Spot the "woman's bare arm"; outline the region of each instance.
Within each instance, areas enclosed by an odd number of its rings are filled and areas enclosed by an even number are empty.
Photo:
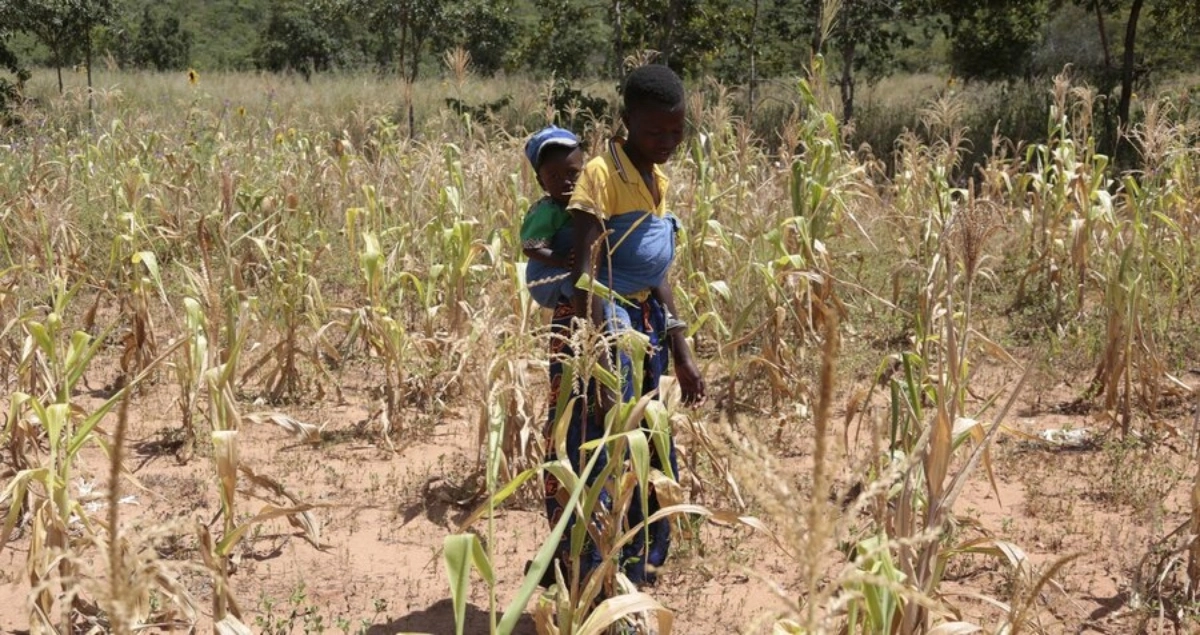
[[[589,212],[580,210],[571,210],[574,233],[574,265],[572,269],[572,280],[575,284],[585,274],[595,281],[602,248],[603,224],[597,216]],[[573,299],[576,316],[590,318],[593,324],[603,327],[603,314],[601,300],[588,290],[576,289]]]
[[[700,372],[694,361],[691,349],[686,336],[686,324],[673,329],[669,323],[666,335],[668,346],[672,354],[676,376],[679,381],[682,397],[685,403],[693,404],[703,402],[706,396],[706,385]],[[669,282],[664,280],[663,285],[654,288],[669,317],[678,316],[672,288]]]
[[[586,211],[571,210],[574,227],[574,264],[572,268],[572,279],[576,284],[585,273],[594,281],[597,274],[599,258],[604,257],[603,224],[597,216]],[[573,298],[573,305],[578,319],[587,319],[602,332],[605,327],[602,300],[588,289],[576,289]],[[597,405],[601,418],[620,400],[620,394],[606,386],[600,385]],[[607,370],[612,370],[608,360],[603,358],[598,362]]]

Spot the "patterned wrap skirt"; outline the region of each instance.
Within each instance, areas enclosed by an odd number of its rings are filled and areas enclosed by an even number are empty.
[[[580,450],[580,446],[605,434],[603,417],[594,406],[596,398],[568,400],[579,393],[560,395],[560,390],[575,391],[579,386],[562,386],[564,361],[571,358],[570,331],[575,314],[571,304],[562,303],[556,309],[553,317],[549,369],[551,390],[549,414],[546,430],[547,462],[557,459],[552,439],[559,401],[573,405],[566,431],[567,458],[577,475],[586,465],[589,457]],[[668,368],[669,352],[666,345],[664,308],[651,296],[643,301],[609,304],[605,312],[614,328],[631,328],[648,336],[650,349],[644,359],[642,395],[658,388],[660,379]],[[634,539],[625,545],[620,556],[621,567],[628,578],[637,585],[655,583],[655,569],[665,564],[670,546],[670,519],[662,519],[651,524],[648,532],[639,531]],[[543,474],[545,510],[552,527],[559,521],[570,494],[551,473]],[[674,438],[668,440],[668,469],[664,469],[663,459],[656,450],[657,444],[650,443],[652,467],[677,477],[678,473]],[[589,538],[581,555],[579,572],[581,582],[600,563],[602,556]],[[635,491],[618,536],[644,520],[640,491]],[[624,371],[622,400],[634,399],[632,361],[620,352],[620,366]],[[557,559],[563,566],[569,561],[570,533],[568,529],[559,545]],[[594,451],[602,452],[589,478],[589,486],[610,459],[602,446]],[[651,516],[661,507],[652,490],[648,496]],[[606,490],[600,497],[600,504],[611,509],[611,498]],[[597,394],[594,382],[586,388],[589,396]],[[571,518],[569,529],[578,519]]]

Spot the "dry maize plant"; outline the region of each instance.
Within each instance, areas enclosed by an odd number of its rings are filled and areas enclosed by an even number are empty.
[[[170,350],[147,363],[140,374],[129,378],[126,386],[91,411],[74,402],[75,391],[100,349],[104,338],[95,338],[81,331],[68,332],[62,317],[75,293],[58,279],[51,307],[44,307],[42,320],[30,315],[21,321],[25,337],[21,365],[40,377],[33,385],[45,387],[37,393],[14,392],[9,397],[4,442],[12,450],[30,452],[13,466],[25,466],[9,476],[0,500],[7,509],[0,535],[0,550],[8,545],[18,524],[31,537],[26,558],[26,574],[30,582],[30,625],[39,632],[71,632],[78,624],[97,619],[95,598],[87,596],[88,587],[79,572],[88,550],[107,543],[116,554],[116,527],[106,525],[97,511],[84,506],[92,489],[77,478],[74,469],[82,451],[89,445],[109,446],[97,428],[102,419],[162,362]],[[109,496],[109,506],[116,507],[119,499]],[[47,447],[45,456],[41,455],[43,442]]]
[[[506,418],[503,410],[492,408],[486,435],[488,501],[462,523],[464,529],[485,518],[488,523],[486,544],[492,545],[492,525],[496,508],[542,469],[558,479],[564,510],[527,570],[520,589],[499,620],[492,621],[492,632],[510,633],[541,578],[549,573],[557,582],[539,598],[533,615],[539,632],[561,634],[595,633],[644,623],[653,614],[658,633],[671,633],[674,615],[650,595],[637,589],[617,568],[624,549],[656,521],[686,515],[709,517],[764,530],[758,520],[685,502],[676,475],[653,467],[651,455],[666,456],[668,431],[673,419],[669,404],[659,400],[657,394],[642,394],[640,380],[634,379],[634,397],[613,407],[606,416],[604,436],[581,445],[581,467],[578,474],[567,459],[567,425],[576,400],[589,398],[587,390],[572,397],[564,391],[556,408],[562,415],[554,423],[550,440],[558,459],[528,468],[500,488],[498,476],[506,458],[501,450]],[[602,362],[615,349],[627,355],[636,379],[647,350],[643,335],[632,333],[600,336],[593,328],[577,328],[570,337],[570,348],[578,353],[565,362],[563,385],[598,385],[620,394],[623,371]],[[491,586],[491,554],[469,533],[447,539],[445,555],[460,631],[462,627],[461,607],[472,565]],[[640,506],[642,521],[632,526],[625,521],[631,506]],[[647,496],[652,487],[660,506],[651,514]],[[597,563],[583,576],[584,561]],[[560,541],[567,545],[565,559],[561,560]],[[494,615],[496,597],[490,596]]]
[[[994,342],[980,334],[973,319],[974,289],[979,278],[992,279],[988,246],[1000,228],[1002,205],[991,200],[998,194],[952,187],[963,136],[955,123],[959,106],[945,99],[929,108],[927,128],[938,140],[929,146],[910,136],[900,146],[898,174],[881,220],[905,238],[902,246],[912,250],[910,259],[892,272],[893,301],[866,297],[906,316],[911,350],[889,356],[873,386],[851,392],[842,435],[833,434],[831,416],[842,319],[852,320],[832,294],[813,297],[811,304],[821,330],[821,367],[814,397],[811,491],[795,492],[769,447],[743,431],[728,438],[738,450],[732,466],[749,497],[765,508],[764,518],[778,526],[786,554],[795,559],[803,593],[799,601],[781,594],[784,618],[775,623],[776,632],[971,632],[981,627],[962,621],[939,591],[947,563],[956,556],[971,553],[995,556],[1021,572],[1030,568],[1018,546],[986,537],[965,537],[949,530],[956,522],[953,506],[968,478],[980,464],[991,470],[988,448],[1021,390],[1024,379],[984,399],[981,405],[968,404],[969,386],[982,356],[1007,366],[1016,361]],[[857,218],[847,213],[808,217],[814,202],[855,196],[855,180],[813,166],[854,163],[843,149],[828,158],[814,136],[836,134],[836,127],[801,125],[805,133],[804,153],[796,157],[792,173],[793,210],[807,221],[799,234],[814,255],[817,236],[837,235],[846,226],[862,228]],[[832,254],[807,260],[821,279],[837,285],[833,272],[848,268]],[[839,507],[833,503],[833,476],[847,468],[857,481]],[[1029,618],[1025,596],[1012,599],[1004,628],[1016,630]],[[867,420],[855,436],[860,448],[850,447],[849,430],[856,417]],[[829,118],[810,100],[809,117],[820,122]],[[839,566],[833,557],[842,545],[846,563]],[[839,467],[836,457],[846,455],[853,461]],[[866,427],[867,449],[861,449],[862,428]],[[875,385],[886,387],[883,395],[876,395]],[[873,406],[883,398],[883,414]]]

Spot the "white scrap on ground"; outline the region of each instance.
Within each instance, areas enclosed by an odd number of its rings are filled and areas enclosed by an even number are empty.
[[[1081,446],[1085,444],[1091,439],[1092,433],[1090,428],[1060,428],[1040,431],[1037,436],[1044,441],[1055,445],[1069,447]]]

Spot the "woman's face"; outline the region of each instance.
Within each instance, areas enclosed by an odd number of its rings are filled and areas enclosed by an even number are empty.
[[[637,163],[644,161],[653,164],[662,164],[667,162],[683,140],[685,125],[685,108],[668,109],[653,105],[635,105],[625,112],[624,119],[628,134],[625,146],[627,153],[631,149],[635,156],[631,158]]]
[[[538,177],[540,183],[552,200],[564,206],[568,204],[584,165],[582,151],[578,147],[567,153],[560,153],[543,161],[538,170]]]

